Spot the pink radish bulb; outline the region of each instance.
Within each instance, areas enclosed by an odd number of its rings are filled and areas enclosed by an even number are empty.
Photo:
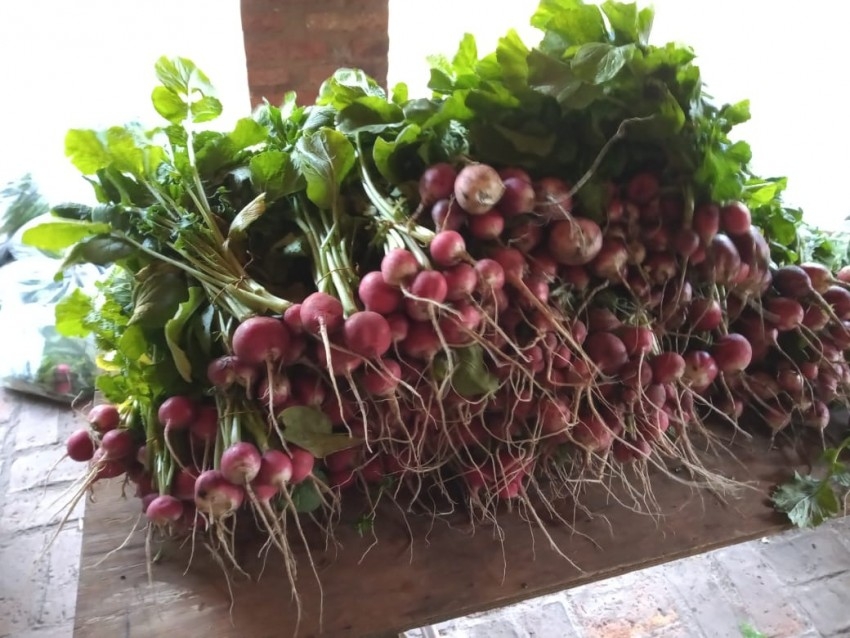
[[[280,490],[285,489],[286,485],[291,481],[293,473],[293,465],[291,457],[280,450],[270,449],[262,454],[260,469],[254,480],[259,484],[272,486]]]
[[[89,431],[85,428],[81,428],[72,433],[68,438],[66,442],[66,450],[68,457],[77,462],[86,462],[92,459],[95,451],[95,444]]]
[[[89,412],[87,416],[88,422],[95,430],[101,434],[117,428],[120,423],[120,415],[118,409],[112,404],[105,403],[94,406]]]
[[[588,329],[590,333],[603,332],[612,332],[618,330],[623,324],[613,311],[607,308],[601,307],[592,307],[588,310],[587,321]]]
[[[468,299],[475,291],[478,284],[478,273],[472,265],[466,263],[462,263],[445,270],[443,272],[447,287],[446,301],[456,301]]]
[[[492,252],[491,258],[495,261],[502,267],[505,280],[509,282],[513,282],[524,278],[528,270],[528,264],[525,255],[519,251],[513,248],[498,248]],[[481,276],[481,272],[479,269],[479,275]]]
[[[719,371],[716,363],[710,353],[703,351],[693,351],[686,354],[684,358],[686,363],[685,372],[683,378],[693,391],[700,394],[706,391],[716,379]]]
[[[394,248],[387,252],[384,256],[381,263],[381,273],[386,284],[395,287],[399,287],[406,284],[416,276],[420,269],[420,265],[416,258],[410,251],[399,248]]]
[[[404,340],[399,344],[402,352],[411,358],[424,361],[430,361],[439,352],[442,347],[440,340],[431,322],[419,321],[414,321],[410,323],[408,333]]]
[[[270,404],[275,408],[279,408],[287,404],[291,396],[291,383],[287,376],[282,373],[273,373],[271,377],[266,377],[261,380],[258,390],[258,398],[266,406]]]
[[[293,394],[297,404],[315,407],[322,405],[326,399],[326,386],[322,379],[310,372],[305,373],[299,373],[292,376],[291,381]]]
[[[306,332],[316,336],[333,334],[342,327],[344,320],[344,312],[340,300],[326,293],[316,292],[308,296],[302,303],[300,316]]]
[[[456,231],[460,230],[467,222],[467,214],[460,207],[454,199],[450,200],[444,199],[435,202],[431,209],[431,216],[434,226],[437,231],[451,230]]]
[[[155,525],[164,527],[176,523],[183,516],[184,510],[184,506],[181,500],[169,495],[159,495],[149,502],[144,512],[149,521]]]
[[[786,265],[776,270],[773,275],[772,284],[781,295],[795,299],[799,299],[807,296],[811,294],[813,290],[812,282],[805,270],[798,266],[794,265]]]
[[[730,235],[743,235],[749,232],[751,227],[751,214],[749,208],[741,202],[736,201],[724,206],[721,210],[721,226],[724,232]]]
[[[284,312],[283,317],[283,322],[293,336],[301,335],[303,332],[303,326],[300,315],[301,309],[301,303],[291,304]]]
[[[691,303],[688,310],[688,319],[691,323],[694,330],[699,331],[711,331],[717,329],[721,324],[723,320],[722,308],[717,300],[705,298],[696,298]]]
[[[643,264],[643,268],[650,283],[660,286],[662,286],[674,279],[679,271],[679,266],[674,256],[668,252],[655,252],[648,255]]]
[[[505,226],[504,216],[497,210],[492,210],[481,214],[473,216],[468,220],[469,233],[476,239],[487,241],[496,239],[503,233]]]
[[[587,269],[582,266],[562,266],[559,272],[561,278],[565,284],[578,291],[585,291],[590,285],[590,276]]]
[[[548,242],[548,248],[550,253],[557,262],[563,265],[584,265],[592,261],[598,254],[602,247],[602,232],[598,225],[590,219],[576,217],[555,222],[550,226]]]
[[[454,191],[455,199],[464,210],[471,215],[481,215],[490,211],[500,200],[505,190],[505,186],[498,174],[493,168],[485,164],[471,164],[461,169],[454,183]]]
[[[603,374],[615,374],[628,360],[628,354],[623,341],[613,334],[608,332],[597,332],[589,335],[583,345],[583,349]]]
[[[570,431],[571,438],[581,447],[590,452],[603,452],[611,446],[614,440],[614,436],[612,431],[599,414],[588,413],[581,416],[578,421]]]
[[[232,445],[222,453],[220,464],[222,476],[231,483],[238,485],[249,483],[255,479],[260,469],[261,463],[261,455],[254,444],[243,442],[239,442]]]
[[[290,483],[294,485],[300,484],[312,474],[315,464],[315,457],[309,451],[297,447],[293,447],[291,456],[292,470],[292,474],[290,478]]]
[[[244,492],[243,488],[228,481],[219,470],[208,470],[201,473],[195,483],[195,494],[194,498],[197,509],[217,520],[233,513],[241,507],[244,499]]]
[[[498,170],[498,175],[504,182],[510,179],[515,178],[530,184],[532,183],[532,179],[527,171],[518,167],[504,167]]]
[[[652,370],[652,376],[656,383],[666,384],[676,381],[684,375],[686,367],[685,359],[680,354],[673,352],[662,352],[651,358],[650,363]]]
[[[435,202],[442,199],[448,199],[453,194],[457,172],[451,164],[445,163],[437,163],[427,168],[419,179],[419,194],[422,205],[429,206]]]
[[[398,362],[392,359],[383,359],[380,363],[378,369],[370,369],[363,373],[361,380],[362,387],[370,396],[390,396],[395,393],[401,378],[401,368]]]
[[[363,359],[359,354],[344,350],[332,344],[329,346],[331,360],[328,362],[328,350],[321,344],[316,344],[315,357],[317,361],[322,367],[331,371],[334,376],[348,376],[363,364]]]
[[[492,259],[485,258],[477,261],[474,267],[478,280],[478,289],[483,292],[487,292],[493,290],[500,290],[504,287],[505,281],[505,271],[500,263]]]
[[[568,218],[572,207],[572,199],[569,185],[558,178],[549,177],[540,180],[534,184],[535,196],[535,212],[548,220],[562,220]]]
[[[779,371],[777,375],[777,382],[780,388],[795,398],[800,397],[806,386],[806,381],[802,374],[798,371],[790,368],[786,368]]]
[[[196,417],[196,404],[192,399],[186,396],[176,395],[166,399],[160,406],[158,410],[158,420],[164,426],[166,430],[171,430],[188,428]]]
[[[449,267],[459,263],[463,259],[466,254],[466,247],[464,239],[458,232],[450,230],[444,230],[436,234],[433,238],[429,247],[430,254],[435,264],[442,267]]]
[[[174,477],[170,492],[177,498],[181,500],[194,501],[195,484],[198,477],[199,473],[196,469],[187,467],[179,470]]]
[[[716,339],[710,351],[719,371],[725,373],[732,373],[744,371],[750,364],[752,359],[752,348],[750,342],[742,335],[735,333],[730,333]]]
[[[693,229],[687,228],[681,228],[676,234],[673,239],[673,248],[679,256],[688,259],[696,252],[699,247],[700,237]]]
[[[251,389],[259,376],[258,366],[250,364],[232,355],[226,355],[217,358],[210,362],[207,368],[207,377],[210,383],[217,389],[224,390],[235,384]]]
[[[324,458],[325,465],[330,472],[339,472],[353,468],[358,464],[361,453],[361,449],[356,447],[351,447],[331,453]]]
[[[698,235],[703,244],[709,244],[714,237],[720,230],[720,210],[718,206],[714,204],[703,204],[696,209],[693,216],[692,226]]]
[[[130,456],[134,450],[134,444],[132,435],[130,431],[125,429],[114,429],[105,433],[101,439],[100,448],[103,452],[106,458],[110,460],[121,460]]]
[[[279,361],[285,354],[290,342],[290,334],[286,326],[281,320],[270,317],[255,316],[247,319],[237,326],[232,337],[232,347],[234,355],[240,360],[252,365],[266,364]],[[304,305],[300,312],[303,322]]]
[[[806,262],[799,266],[808,275],[814,290],[820,294],[824,294],[834,282],[830,270],[822,264]],[[843,274],[841,269],[838,274]]]
[[[629,326],[623,325],[616,329],[615,333],[621,340],[625,346],[628,354],[631,357],[639,356],[643,354],[649,354],[653,348],[654,340],[654,333],[649,327],[641,326]]]
[[[373,311],[383,315],[389,314],[395,311],[400,307],[403,297],[401,291],[396,287],[388,285],[379,271],[372,271],[363,276],[359,284],[358,295],[366,310]]]
[[[531,274],[542,276],[548,279],[553,280],[557,277],[559,266],[557,262],[551,256],[545,248],[534,251],[528,260]]]
[[[504,192],[499,202],[498,207],[499,211],[506,217],[510,217],[532,212],[535,206],[535,192],[533,187],[528,180],[518,176],[503,177]]]
[[[589,264],[588,269],[597,277],[611,281],[617,282],[622,281],[625,276],[629,258],[629,253],[625,243],[622,239],[605,237],[602,241],[602,245],[597,255]]]
[[[823,293],[823,299],[830,305],[837,316],[842,320],[850,320],[850,291],[837,285],[830,285]]]
[[[805,312],[801,304],[797,301],[793,299],[785,297],[774,297],[763,302],[764,311],[776,317],[770,322],[776,327],[779,332],[783,332],[795,329],[803,322],[805,316]]]
[[[344,340],[347,348],[356,354],[369,358],[376,358],[382,356],[392,346],[392,336],[389,324],[383,316],[376,312],[366,310],[353,313],[345,321],[343,329]]]
[[[807,427],[822,431],[828,426],[830,419],[830,412],[828,407],[823,401],[815,400],[811,407],[803,414],[803,424]]]
[[[633,176],[626,185],[626,197],[631,201],[638,204],[646,204],[658,196],[660,191],[660,186],[658,178],[655,174],[648,172],[640,172]]]
[[[379,456],[376,457],[368,461],[360,470],[361,477],[370,485],[378,485],[383,481],[386,475],[383,465],[383,459]]]
[[[446,299],[448,288],[445,278],[439,271],[427,270],[417,274],[409,288],[409,292],[414,298],[408,297],[405,301],[405,308],[408,315],[413,319],[419,321],[429,320],[436,310],[435,304],[442,304]]]
[[[406,316],[400,313],[393,313],[385,316],[389,327],[393,343],[397,343],[404,340],[408,334],[410,321]]]

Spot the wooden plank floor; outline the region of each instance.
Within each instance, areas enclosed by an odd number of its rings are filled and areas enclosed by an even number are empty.
[[[506,516],[502,522],[503,544],[484,526],[470,527],[462,517],[453,526],[424,519],[408,519],[416,540],[410,545],[404,522],[390,510],[384,511],[375,528],[380,541],[373,547],[371,537],[360,538],[351,525],[341,525],[337,537],[344,548],[315,555],[323,587],[323,627],[318,629],[318,590],[304,556],[300,555],[298,580],[304,608],[298,636],[381,636],[508,604],[689,555],[775,533],[787,527],[784,519],[772,510],[766,498],[773,486],[817,454],[820,443],[771,445],[765,438],[734,448],[736,460],[727,455],[707,461],[722,475],[750,485],[723,502],[706,491],[696,491],[666,477],[657,477],[654,483],[655,508],[664,516],[650,516],[630,511],[601,489],[581,499],[593,514],[576,514],[572,531],[561,524],[548,526],[549,533],[575,565],[554,553],[544,535],[517,516]],[[122,549],[97,565],[104,555],[122,544],[139,512],[138,500],[122,501],[117,484],[98,488],[95,502],[87,506],[74,637],[124,636],[142,638],[176,635],[260,638],[294,636],[296,609],[291,603],[281,560],[272,552],[259,583],[233,577],[233,606],[223,573],[197,546],[191,569],[185,572],[190,548],[169,546],[161,561],[152,567],[152,583],[148,583],[144,532],[136,532]],[[242,555],[253,568],[259,562]],[[573,516],[571,508],[565,504],[564,515]]]

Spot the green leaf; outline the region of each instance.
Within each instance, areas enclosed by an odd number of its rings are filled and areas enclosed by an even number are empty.
[[[343,181],[355,164],[356,154],[354,147],[343,133],[329,128],[323,128],[312,133],[308,133],[300,138],[293,152],[293,160],[307,181],[307,197],[320,208],[331,209],[335,207]]]
[[[597,6],[584,4],[581,0],[541,0],[537,10],[531,19],[532,26],[545,31],[550,43],[556,44],[558,48],[566,49],[571,46],[584,44],[590,42],[605,42],[609,40],[601,12]]]
[[[138,251],[133,245],[121,238],[110,235],[99,235],[86,238],[75,244],[65,256],[61,268],[64,269],[75,264],[88,263],[105,266],[133,255]]]
[[[152,90],[151,99],[154,107],[158,114],[173,124],[178,124],[182,122],[187,118],[189,110],[189,106],[184,99],[175,91],[164,86],[157,86]]]
[[[246,237],[248,227],[255,221],[264,214],[266,210],[265,199],[265,194],[262,193],[244,207],[233,219],[230,225],[227,238],[227,243],[242,241]]]
[[[192,368],[190,360],[185,351],[180,344],[183,333],[187,323],[205,299],[205,294],[201,288],[193,286],[188,289],[189,298],[178,306],[178,310],[173,317],[166,322],[164,332],[167,344],[175,364],[176,368],[183,379],[188,382],[192,383]]]
[[[206,75],[189,59],[181,57],[170,58],[163,56],[155,63],[155,72],[157,78],[165,88],[188,97],[196,90],[203,95],[213,95],[215,91]]]
[[[469,33],[465,33],[462,38],[457,51],[451,63],[453,72],[457,75],[474,73],[478,58],[477,45],[474,36]]]
[[[339,131],[348,134],[353,134],[361,131],[379,134],[391,127],[400,124],[404,117],[401,107],[380,97],[369,96],[360,98],[343,108],[337,116],[337,127]]]
[[[187,299],[188,295],[187,285],[181,273],[172,267],[162,262],[155,262],[136,273],[137,282],[133,290],[133,312],[129,321],[129,325],[138,324],[146,328],[162,328],[175,314],[180,304]]]
[[[205,96],[200,99],[192,103],[190,108],[193,122],[200,123],[210,121],[218,117],[222,111],[222,104],[218,99],[212,96]]]
[[[396,159],[405,150],[421,142],[421,128],[415,124],[409,124],[392,140],[386,140],[380,137],[376,139],[372,150],[374,163],[381,175],[391,183],[399,183],[403,178],[397,166]]]
[[[336,110],[340,110],[362,97],[371,96],[385,99],[386,95],[384,91],[376,81],[360,69],[340,68],[327,80],[321,86],[315,103],[320,106],[331,107]]]
[[[234,150],[242,150],[265,142],[267,138],[267,131],[262,125],[250,117],[238,119],[233,131],[228,136]]]
[[[331,421],[328,416],[318,409],[304,406],[294,406],[284,410],[279,416],[285,426],[283,434],[286,441],[305,449],[318,458],[323,458],[334,452],[357,446],[363,443],[362,439],[351,437],[345,434],[334,434]]]
[[[483,350],[480,346],[475,345],[457,350],[457,361],[452,376],[452,385],[456,392],[462,396],[468,398],[491,394],[499,388],[498,380],[488,370],[484,363]]]
[[[79,171],[85,175],[92,175],[109,164],[110,160],[109,154],[98,134],[94,130],[78,129],[70,129],[65,136],[65,154]]]
[[[507,86],[520,88],[526,86],[529,73],[528,62],[529,50],[515,30],[511,29],[504,37],[500,38],[496,51],[496,61]]]
[[[294,487],[292,491],[291,498],[296,511],[300,513],[309,513],[315,511],[321,506],[323,502],[320,491],[316,484],[316,480],[326,485],[328,480],[325,474],[319,470],[314,470],[313,473],[314,480],[305,480]]]
[[[399,82],[392,88],[391,97],[391,101],[395,104],[402,106],[409,100],[409,89],[407,84],[403,82]]]
[[[86,337],[91,331],[87,324],[87,319],[93,308],[92,299],[78,287],[58,302],[55,307],[55,323],[56,331],[61,335],[67,337]]]
[[[636,3],[625,3],[607,0],[601,4],[602,10],[610,23],[615,37],[615,42],[619,44],[637,43],[646,46],[648,42],[655,12],[650,7],[638,11]]]
[[[779,511],[787,514],[791,522],[798,527],[811,527],[819,525],[829,518],[836,515],[840,510],[840,503],[828,480],[821,480],[808,476],[803,476],[795,471],[794,480],[782,486],[774,493],[772,499],[775,506]]]
[[[735,104],[724,106],[721,111],[720,116],[727,120],[731,125],[735,125],[747,122],[751,117],[749,100],[744,100]]]
[[[143,149],[138,144],[137,139],[131,131],[122,127],[110,127],[106,133],[106,144],[112,163],[117,170],[128,172],[137,176],[144,176],[145,170],[145,157]]]
[[[107,233],[111,230],[108,224],[66,219],[54,219],[27,229],[21,237],[24,244],[43,250],[51,252],[59,251],[78,242],[87,237]]]
[[[586,82],[593,84],[602,84],[615,78],[633,53],[632,45],[618,46],[617,47],[604,43],[589,43],[580,47],[571,61],[571,67],[577,76]]]
[[[303,188],[303,177],[296,168],[289,154],[279,150],[268,150],[253,156],[249,162],[252,183],[256,192],[265,192],[267,201],[271,202],[297,191]]]
[[[145,337],[144,329],[139,325],[129,325],[124,330],[118,340],[117,347],[122,357],[127,360],[137,360],[147,353],[148,349],[148,343]]]

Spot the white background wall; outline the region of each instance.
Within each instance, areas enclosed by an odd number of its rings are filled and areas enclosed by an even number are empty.
[[[148,98],[154,84],[153,63],[161,54],[192,57],[218,87],[225,109],[222,125],[247,113],[249,107],[238,0],[31,0],[0,3],[0,184],[32,170],[52,201],[87,198],[90,191],[64,159],[62,139],[68,127],[102,127],[135,118],[156,120]],[[848,10],[829,0],[809,0],[804,4],[787,0],[656,0],[655,44],[677,39],[695,47],[704,78],[718,101],[752,100],[753,122],[739,128],[741,136],[753,145],[755,169],[764,174],[789,176],[788,202],[803,207],[811,222],[836,227],[850,211],[841,190],[850,172],[850,127],[845,123],[845,53],[839,30]],[[536,41],[538,33],[526,24],[538,0],[430,0],[425,4],[407,0],[390,0],[390,84],[404,79],[415,94],[425,95],[427,78],[426,54],[440,52],[452,54],[465,30],[477,35],[481,53],[492,50],[498,37],[511,27],[517,28],[529,44]]]

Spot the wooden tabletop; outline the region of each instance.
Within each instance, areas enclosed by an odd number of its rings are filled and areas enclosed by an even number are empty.
[[[555,553],[542,533],[514,514],[501,520],[504,544],[484,525],[472,528],[463,516],[449,524],[408,517],[415,541],[410,543],[404,521],[390,509],[383,510],[376,523],[377,545],[370,536],[360,537],[351,524],[340,525],[337,535],[342,550],[314,553],[323,586],[323,628],[319,631],[317,587],[302,552],[299,556],[298,584],[305,606],[298,636],[388,636],[413,628],[501,606],[690,555],[774,533],[787,527],[786,521],[771,509],[766,495],[796,467],[803,467],[817,451],[817,441],[793,445],[761,439],[733,448],[735,456],[708,457],[707,463],[723,475],[751,485],[724,501],[705,491],[696,491],[668,478],[656,477],[654,484],[655,508],[663,517],[632,512],[602,490],[591,491],[581,499],[593,516],[563,504],[563,515],[574,519],[573,529],[552,523],[548,532],[574,565]],[[140,510],[137,499],[121,500],[118,484],[97,487],[96,502],[87,505],[74,638],[187,636],[257,638],[294,636],[295,614],[281,560],[271,552],[259,583],[232,577],[233,605],[222,570],[197,546],[191,568],[186,571],[190,548],[169,546],[152,571],[152,583],[148,583],[144,532],[133,533],[124,547],[103,561],[103,556],[123,543]],[[254,568],[258,562],[241,555]]]

